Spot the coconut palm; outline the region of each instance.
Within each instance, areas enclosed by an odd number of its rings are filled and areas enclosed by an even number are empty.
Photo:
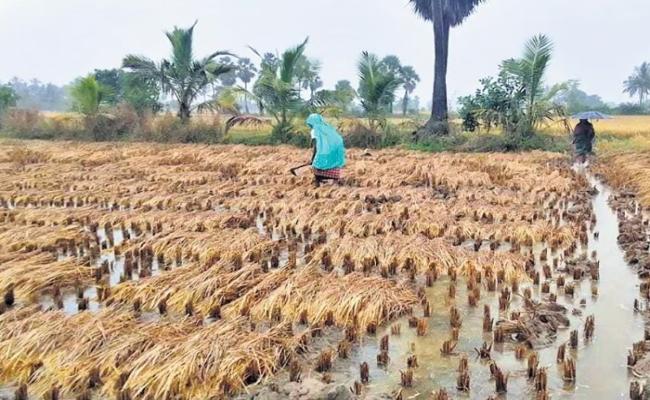
[[[403,66],[400,71],[400,77],[402,82],[402,86],[404,90],[404,95],[402,103],[402,112],[404,116],[407,113],[409,104],[409,96],[415,89],[420,78],[412,66]]]
[[[395,93],[401,83],[400,79],[393,73],[382,67],[381,63],[376,55],[364,51],[358,64],[359,78],[360,80],[358,93],[362,106],[369,121],[370,127],[374,131],[385,119],[385,115],[389,110],[395,98]]]
[[[189,120],[193,111],[202,106],[208,106],[210,102],[195,104],[198,97],[205,93],[208,86],[222,75],[230,72],[235,67],[231,65],[224,65],[217,60],[218,56],[233,55],[225,51],[217,51],[201,59],[195,59],[193,52],[193,34],[196,23],[189,28],[185,29],[176,27],[170,32],[165,33],[172,46],[172,53],[170,59],[164,59],[159,63],[138,55],[127,55],[123,61],[123,67],[148,77],[154,77],[160,80],[163,92],[172,96],[178,104],[178,116],[184,123]]]
[[[295,131],[293,123],[296,118],[314,110],[315,100],[305,101],[300,98],[299,88],[301,84],[300,64],[304,58],[304,54],[308,41],[308,37],[304,42],[287,50],[280,57],[269,57],[268,54],[263,56],[256,50],[251,48],[262,60],[261,68],[258,79],[255,83],[251,93],[239,87],[238,93],[246,93],[257,101],[261,109],[266,111],[273,118],[272,141],[285,143],[293,139]],[[231,119],[227,124],[228,129],[236,125],[257,124],[264,122],[262,119],[248,115],[241,115]]]
[[[624,83],[624,93],[630,94],[630,97],[639,96],[639,105],[643,106],[648,95],[650,95],[650,63],[644,61],[640,66],[636,67],[634,72]]]
[[[552,118],[554,106],[551,101],[560,91],[564,89],[566,85],[556,85],[547,90],[544,85],[544,78],[552,56],[553,44],[550,38],[540,34],[529,39],[525,45],[523,56],[518,59],[505,60],[502,67],[506,72],[516,76],[521,84],[525,97],[524,116],[524,124],[521,128],[525,134],[530,134],[542,120]]]
[[[433,134],[444,134],[448,132],[447,120],[448,116],[447,87],[446,83],[449,43],[449,34],[450,28],[460,25],[475,9],[483,0],[410,0],[415,12],[423,18],[433,24],[435,50],[435,64],[434,71],[435,75],[433,93],[432,111],[431,118],[419,132],[419,136]]]

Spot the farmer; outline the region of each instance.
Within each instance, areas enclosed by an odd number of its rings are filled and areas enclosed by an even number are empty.
[[[589,155],[592,154],[593,144],[595,136],[595,131],[593,125],[586,119],[581,119],[574,129],[573,137],[573,141],[578,162],[585,163]]]
[[[330,180],[339,182],[342,177],[342,170],[345,165],[345,151],[343,139],[336,129],[327,123],[320,114],[312,114],[307,118],[306,123],[311,129],[311,139],[313,150],[311,164],[315,179],[313,180],[317,188],[323,181]]]

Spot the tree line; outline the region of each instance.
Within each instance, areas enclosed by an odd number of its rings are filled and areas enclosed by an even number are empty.
[[[356,91],[348,80],[340,80],[332,90],[324,89],[320,75],[321,63],[306,56],[307,40],[279,54],[251,49],[259,59],[259,64],[225,51],[216,51],[201,58],[194,58],[193,45],[195,24],[188,28],[176,27],[165,34],[171,45],[171,56],[158,62],[136,54],[124,57],[121,69],[99,70],[75,81],[66,91],[53,85],[28,84],[15,80],[0,87],[0,111],[16,105],[59,109],[68,99],[74,110],[93,117],[109,106],[127,104],[139,114],[156,113],[165,107],[164,100],[171,99],[180,120],[186,123],[195,111],[214,110],[234,115],[228,125],[262,123],[260,115],[269,117],[273,122],[273,132],[282,142],[291,132],[294,119],[309,112],[318,111],[333,114],[357,113],[366,117],[372,130],[385,126],[385,118],[399,108],[404,116],[409,110],[418,111],[419,103],[411,95],[420,79],[413,67],[404,65],[393,54],[383,57],[365,52],[361,54],[358,64],[359,85]],[[561,105],[566,113],[584,107],[613,111],[601,99],[581,92],[577,80],[551,86],[544,85],[544,73],[552,53],[552,43],[548,37],[539,34],[527,42],[522,58],[503,61],[498,76],[483,79],[476,93],[459,99],[465,128],[471,130],[482,125],[488,128],[499,125],[510,131],[529,136],[540,123],[559,114]],[[409,0],[414,12],[433,25],[435,59],[431,114],[429,120],[417,130],[416,138],[447,134],[449,114],[446,83],[450,30],[464,22],[484,0]],[[642,63],[624,83],[624,92],[639,99],[638,105],[623,105],[620,110],[635,113],[647,111],[647,99],[650,92],[650,64]],[[403,94],[401,98],[396,97],[400,90]]]

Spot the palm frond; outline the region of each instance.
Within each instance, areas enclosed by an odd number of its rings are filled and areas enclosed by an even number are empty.
[[[251,115],[237,115],[230,118],[226,121],[225,128],[225,132],[228,133],[230,129],[236,126],[252,126],[256,127],[270,125],[271,121],[268,119],[255,116]]]
[[[436,8],[442,10],[444,19],[452,27],[459,25],[469,16],[473,13],[478,5],[485,0],[409,0],[414,12],[427,21],[433,21]]]
[[[248,50],[249,49],[256,55],[261,59],[263,58],[262,54],[257,50],[251,46],[249,45],[247,45]]]
[[[307,37],[303,42],[294,48],[286,50],[283,54],[281,58],[280,71],[280,79],[284,82],[288,83],[292,83],[295,77],[295,70],[299,60],[304,53],[306,46],[308,42],[309,38]]]
[[[410,0],[409,2],[413,8],[414,12],[424,19],[428,21],[433,21],[433,0]]]
[[[187,29],[176,27],[171,31],[165,33],[172,46],[172,63],[179,68],[190,68],[193,58],[193,32],[198,20],[191,26]]]
[[[160,69],[156,63],[150,59],[146,57],[137,55],[127,55],[122,62],[122,67],[144,75],[156,76],[160,73]]]

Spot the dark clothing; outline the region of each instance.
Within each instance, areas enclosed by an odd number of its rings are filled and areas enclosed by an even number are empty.
[[[595,131],[592,124],[587,121],[581,121],[577,125],[574,130],[574,139],[575,147],[577,155],[582,156],[587,155],[592,153],[593,149],[593,143],[595,136]]]

